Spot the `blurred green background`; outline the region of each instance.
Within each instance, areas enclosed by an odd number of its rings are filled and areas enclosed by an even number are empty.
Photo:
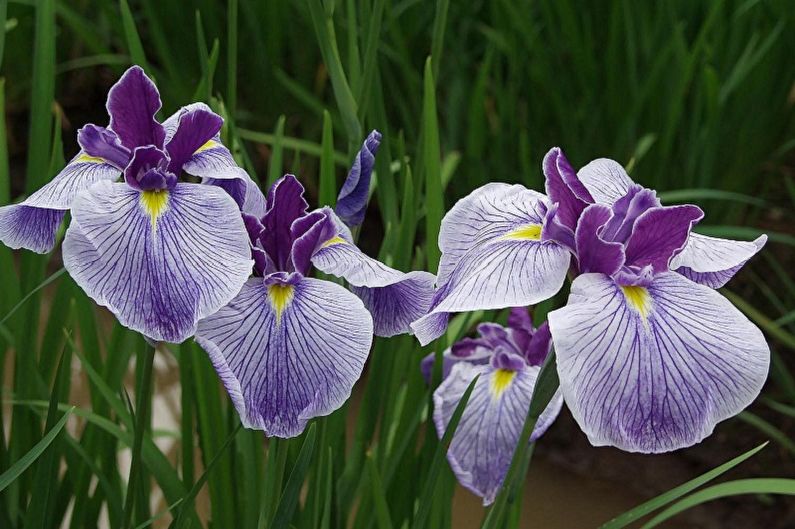
[[[787,0],[695,1],[566,0],[435,2],[416,0],[261,1],[257,0],[0,0],[0,20],[5,20],[0,91],[7,126],[0,131],[0,204],[8,203],[43,185],[76,150],[75,131],[87,121],[105,125],[104,99],[108,88],[131,63],[141,64],[155,78],[164,100],[164,116],[193,100],[205,100],[228,119],[225,136],[238,158],[264,185],[289,170],[302,177],[313,202],[330,203],[356,149],[371,128],[385,134],[377,162],[377,185],[362,235],[363,247],[402,269],[435,267],[434,227],[442,211],[478,186],[491,181],[519,182],[542,189],[541,158],[550,147],[560,145],[577,168],[595,157],[612,157],[626,165],[635,180],[659,190],[666,202],[697,202],[708,213],[697,232],[748,240],[765,231],[771,237],[768,246],[725,290],[726,295],[766,332],[774,355],[771,378],[759,403],[741,416],[733,435],[717,440],[727,456],[752,446],[751,438],[777,441],[765,464],[774,471],[792,467],[795,408],[795,271],[795,83],[795,4]],[[15,395],[47,399],[58,356],[44,347],[58,341],[60,327],[42,345],[34,338],[38,308],[0,326],[3,349],[41,351],[4,374]],[[45,277],[45,260],[24,254],[18,280],[7,281],[0,299],[2,315]],[[409,339],[375,349],[413,351],[402,365],[389,360],[389,369],[412,369],[421,352]],[[365,439],[374,434],[381,401],[392,414],[394,403],[384,394],[369,407]],[[40,436],[21,434],[13,451],[0,450],[3,469]],[[19,378],[26,368],[39,373],[45,386],[31,389]],[[120,380],[125,366],[107,363],[102,374]],[[13,269],[9,251],[1,249],[0,262],[4,271]],[[22,485],[11,502],[22,504],[29,487]],[[220,520],[236,519],[228,507],[213,516]],[[552,437],[564,447],[572,427]],[[218,450],[225,437],[200,439]],[[197,409],[199,423],[218,410]],[[107,404],[93,402],[100,415],[108,415]],[[714,461],[698,455],[694,469]],[[230,475],[215,484],[218,495]]]

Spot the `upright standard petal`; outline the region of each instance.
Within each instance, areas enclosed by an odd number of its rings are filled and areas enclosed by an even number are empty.
[[[570,254],[566,248],[552,241],[541,241],[544,208],[548,205],[545,197],[520,185],[488,184],[457,203],[443,219],[439,241],[443,253],[437,280],[437,289],[430,313],[411,325],[423,345],[443,334],[448,313],[525,306],[540,302],[552,296],[561,288],[569,266]]]
[[[610,219],[612,214],[609,206],[602,204],[593,204],[584,210],[578,222],[575,235],[578,265],[580,273],[603,273],[611,276],[619,271],[624,264],[625,260],[624,245],[618,242],[606,241],[601,237],[601,231]]]
[[[342,287],[330,282],[308,278],[283,282],[259,278],[250,279],[231,303],[199,324],[196,340],[208,353],[246,427],[264,430],[267,434],[279,437],[294,437],[301,433],[310,419],[329,414],[341,406],[350,395],[353,385],[360,376],[372,342],[372,320],[359,299]]]
[[[641,267],[650,266],[655,273],[659,273],[669,270],[669,264],[673,256],[685,246],[693,226],[702,219],[704,215],[702,210],[696,206],[690,205],[651,208],[638,217],[625,248],[626,264]]]
[[[519,439],[529,407],[540,367],[525,367],[517,371],[496,368],[491,365],[477,365],[466,362],[458,362],[452,368],[450,374],[434,393],[434,421],[439,437],[443,435],[458,403],[474,377],[480,375],[467,404],[447,453],[448,460],[457,478],[462,485],[482,498],[485,506],[493,502],[503,482]],[[553,422],[561,410],[563,399],[558,391],[541,415],[532,433],[531,441],[541,436]]]
[[[760,330],[722,296],[710,288],[696,284],[671,271],[656,276],[648,287],[621,287],[603,274],[584,274],[573,282],[568,305],[549,314],[548,318],[557,356],[558,371],[564,398],[580,426],[594,446],[611,445],[627,451],[650,453],[666,452],[698,443],[711,433],[717,423],[736,414],[750,404],[759,393],[768,373],[770,351]]]
[[[166,145],[166,149],[170,157],[170,162],[168,170],[178,174],[187,161],[193,157],[195,152],[217,136],[223,124],[221,117],[214,113],[203,109],[195,109],[182,113],[179,117],[177,129]]]
[[[693,281],[716,289],[724,286],[747,261],[763,248],[767,240],[767,236],[763,235],[752,241],[735,241],[691,233],[686,245],[682,251],[671,260],[671,269],[675,270]]]
[[[328,208],[321,209],[334,221],[337,228],[337,235],[327,241],[313,254],[312,263],[322,272],[344,278],[352,286],[352,290],[362,299],[373,317],[377,336],[391,336],[411,332],[410,323],[427,313],[433,297],[435,277],[427,272],[417,271],[406,273],[391,268],[365,254],[353,244],[350,232],[336,215]]]
[[[611,205],[627,193],[633,182],[622,165],[612,159],[601,158],[592,161],[578,171],[577,176],[596,202]]]
[[[24,248],[39,253],[47,253],[53,249],[57,230],[65,214],[65,210],[69,209],[76,195],[98,181],[118,179],[120,170],[103,160],[81,153],[71,160],[63,170],[51,181],[21,203],[0,207],[0,241],[12,249]]]
[[[115,132],[119,137],[123,146],[130,150],[140,146],[153,145],[159,148],[163,148],[165,135],[164,127],[156,120],[155,116],[162,106],[158,90],[154,84],[139,66],[133,66],[126,71],[109,92],[106,106],[110,119],[109,128]]]
[[[578,218],[582,212],[593,200],[589,192],[578,179],[574,170],[559,147],[554,147],[545,155],[542,166],[545,177],[545,186],[547,194],[552,202],[558,204],[557,217],[563,225],[573,231],[576,227]]]
[[[292,238],[291,227],[293,222],[306,214],[308,205],[304,197],[304,188],[294,175],[288,174],[276,181],[269,190],[266,200],[266,212],[262,220],[265,229],[262,235],[261,240],[264,249],[279,270],[288,270],[292,265],[291,260]]]
[[[371,177],[376,155],[381,139],[381,135],[377,130],[373,130],[365,140],[355,159],[346,179],[340,191],[335,209],[338,216],[349,226],[357,226],[363,223],[367,206]]]
[[[193,334],[198,320],[215,312],[235,296],[250,274],[253,265],[247,233],[236,204],[223,190],[209,186],[181,183],[169,191],[140,192],[124,184],[100,182],[78,197],[72,208],[73,221],[67,233],[63,248],[64,265],[78,284],[99,304],[108,307],[122,324],[155,340],[179,343]]]

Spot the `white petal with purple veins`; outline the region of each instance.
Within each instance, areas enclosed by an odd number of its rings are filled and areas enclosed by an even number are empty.
[[[583,274],[573,282],[568,305],[550,313],[548,317],[557,356],[558,371],[564,398],[580,426],[595,446],[611,445],[632,452],[658,453],[690,446],[709,436],[717,423],[738,413],[751,403],[758,394],[767,376],[770,353],[762,332],[726,299],[712,289],[692,282],[676,273],[668,272],[656,276],[650,287],[621,287],[603,274]]]
[[[100,182],[78,197],[72,208],[73,221],[67,233],[63,248],[64,265],[78,284],[98,303],[109,308],[122,324],[155,340],[181,342],[194,333],[198,320],[216,311],[234,297],[251,273],[252,264],[247,233],[236,204],[222,189],[198,184],[179,184],[170,191],[154,195],[139,192],[122,183]]]
[[[500,488],[507,472],[527,415],[540,367],[526,367],[518,371],[496,369],[490,365],[477,365],[466,362],[459,362],[453,366],[450,374],[434,393],[434,421],[438,435],[442,436],[462,396],[475,376],[480,375],[459,423],[447,454],[451,466],[459,482],[465,487],[483,498],[484,506],[492,503]],[[560,412],[563,401],[559,391],[541,415],[532,433],[531,440],[535,440],[545,432]]]
[[[594,200],[598,203],[612,204],[626,194],[633,182],[622,165],[612,159],[601,158],[592,161],[578,171],[577,176],[591,194]]]
[[[360,300],[342,287],[331,282],[308,278],[301,279],[296,285],[267,284],[263,278],[253,278],[247,282],[239,294],[224,308],[199,323],[196,340],[207,351],[245,426],[261,430],[278,437],[293,437],[301,433],[310,419],[329,414],[341,406],[350,395],[353,385],[360,376],[372,342],[372,319]]]
[[[737,241],[712,237],[691,233],[686,245],[682,251],[671,260],[671,269],[676,270],[692,280],[714,288],[720,288],[752,257],[763,248],[768,238],[765,234],[752,241]]]

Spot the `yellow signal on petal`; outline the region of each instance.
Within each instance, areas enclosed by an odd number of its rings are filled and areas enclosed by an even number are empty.
[[[287,284],[277,284],[268,285],[268,297],[271,305],[276,314],[276,321],[278,325],[280,323],[282,314],[292,301],[294,296],[294,286]]]
[[[141,206],[150,219],[153,231],[155,231],[158,218],[165,212],[168,206],[169,194],[168,190],[152,190],[140,192],[140,202]]]
[[[91,156],[85,153],[79,155],[75,161],[75,163],[106,163],[104,159],[99,157]]]
[[[621,286],[621,288],[628,304],[632,309],[639,313],[644,320],[647,318],[651,308],[652,300],[647,288],[640,286]]]
[[[218,144],[219,143],[212,139],[210,140],[209,140],[200,147],[194,152],[194,155],[213,148],[217,146]]]
[[[538,224],[528,224],[513,230],[503,235],[500,239],[509,240],[530,240],[535,241],[540,240],[542,231],[542,225]]]
[[[341,244],[347,244],[346,240],[339,236],[335,236],[324,243],[322,244],[321,248],[323,248],[334,245]]]
[[[495,398],[498,398],[508,387],[516,375],[516,371],[500,368],[495,371],[492,380],[492,393]]]

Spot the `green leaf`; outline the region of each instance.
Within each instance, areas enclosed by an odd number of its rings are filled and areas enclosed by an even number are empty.
[[[36,461],[55,439],[64,427],[71,413],[75,408],[71,406],[64,415],[32,449],[25,454],[18,460],[6,471],[0,475],[0,493],[13,482],[32,464]]]
[[[324,110],[323,115],[323,124],[321,146],[319,185],[319,196],[318,201],[321,206],[328,206],[333,208],[335,206],[337,193],[337,184],[335,174],[334,157],[333,130],[331,117],[328,111]]]
[[[269,189],[277,180],[283,176],[283,146],[284,132],[286,117],[282,114],[277,121],[273,137],[272,150],[270,154],[270,158],[267,185]]]
[[[768,441],[707,472],[654,498],[639,505],[602,525],[600,529],[619,529],[625,527],[652,512],[672,502],[709,482],[745,461],[767,446]]]
[[[366,465],[371,488],[373,501],[375,505],[376,520],[378,529],[392,529],[392,525],[387,501],[382,482],[371,453],[368,453],[366,459]]]
[[[55,272],[25,295],[0,321],[0,325],[4,324],[11,316],[29,300],[39,291],[57,279],[66,272],[64,268],[61,268]]]
[[[229,113],[234,119],[237,106],[237,77],[238,47],[238,0],[228,0],[227,5],[227,81],[226,104]]]
[[[758,416],[748,411],[744,411],[737,415],[737,419],[741,420],[755,427],[769,437],[786,449],[793,455],[795,455],[795,443],[781,430],[772,424]]]
[[[278,528],[287,527],[292,517],[300,496],[302,487],[312,459],[316,434],[316,423],[312,423],[309,428],[297,459],[280,498],[273,520],[269,527]]]
[[[37,189],[47,181],[50,175],[48,171],[51,152],[52,109],[55,93],[55,51],[56,45],[55,0],[41,0],[36,3],[35,16],[35,34],[33,54],[33,73],[30,103],[26,189],[29,193]]]
[[[641,529],[650,529],[686,510],[709,501],[732,496],[747,494],[760,494],[795,495],[795,479],[775,478],[756,478],[731,481],[712,486],[696,492],[674,504],[660,513],[642,527]]]
[[[425,67],[423,107],[422,123],[423,141],[423,157],[425,178],[426,206],[426,251],[429,270],[434,270],[438,268],[441,252],[438,246],[438,239],[442,217],[444,213],[444,204],[441,177],[440,145],[436,106],[435,86],[432,70],[431,57],[426,60]]]
[[[127,0],[119,0],[119,6],[121,14],[121,18],[127,50],[133,63],[138,65],[143,68],[151,77],[153,73],[149,67],[141,40],[136,27],[135,21]]]
[[[437,80],[439,73],[439,67],[441,62],[447,16],[449,5],[449,0],[437,0],[433,26],[432,38],[431,55],[433,63],[433,77]]]

